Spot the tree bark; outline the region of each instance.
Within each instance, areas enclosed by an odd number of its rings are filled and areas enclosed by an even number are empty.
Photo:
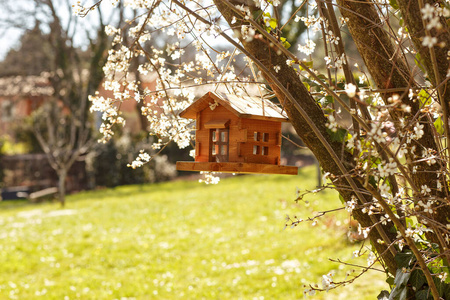
[[[447,106],[447,110],[450,102],[450,85],[449,81],[443,83],[449,68],[448,54],[450,50],[450,36],[449,27],[444,17],[439,17],[441,29],[432,29],[429,31],[432,36],[436,36],[438,39],[438,45],[432,48],[434,49],[436,62],[434,62],[431,53],[431,49],[422,45],[422,39],[426,36],[426,32],[419,3],[419,1],[397,0],[398,5],[401,12],[410,36],[415,48],[420,55],[420,63],[422,63],[425,68],[430,79],[434,86],[437,86],[442,83],[443,97]],[[434,7],[440,4],[440,1],[424,0],[424,5],[429,4]],[[433,65],[438,69],[435,71]],[[437,74],[439,78],[435,78]]]
[[[419,120],[425,115],[420,112],[422,108],[419,101],[411,101],[406,97],[407,89],[417,87],[411,72],[401,55],[400,45],[394,46],[391,38],[384,27],[373,2],[366,0],[359,1],[337,0],[342,16],[349,19],[347,23],[349,30],[366,65],[372,78],[379,89],[396,88],[405,88],[402,99],[403,103],[411,107],[411,112],[405,120],[410,120],[417,115]],[[425,185],[431,188],[434,194],[441,198],[446,198],[445,193],[436,191],[437,182],[441,181],[442,187],[447,185],[439,176],[441,167],[438,163],[429,165],[424,161],[413,165],[418,169],[412,171],[413,163],[409,164],[411,177],[418,191],[415,195],[420,195],[420,188]],[[419,29],[422,22],[420,10],[417,1],[402,1],[398,2],[402,10],[404,18],[409,28],[414,28],[410,34],[417,45],[422,52],[426,52],[417,37],[423,35],[423,26]],[[433,129],[429,122],[423,123],[424,136],[417,141],[415,156],[421,158],[423,147],[440,153],[434,138]],[[432,217],[442,224],[447,223],[447,219],[450,214],[450,206],[447,204],[436,208],[436,214]],[[400,115],[391,114],[395,124],[399,124],[399,119],[405,118]],[[435,236],[432,240],[440,245],[444,251],[447,247]],[[387,93],[383,97],[387,105],[393,93]],[[411,162],[415,160],[414,155],[408,154],[407,159]],[[429,69],[433,63],[428,59]],[[440,230],[432,228],[438,235]],[[440,65],[440,72],[444,71]],[[429,58],[430,55],[422,54]],[[446,62],[445,71],[448,65]],[[450,39],[450,35],[446,38]]]
[[[67,176],[67,170],[65,169],[60,169],[58,172],[58,196],[61,207],[64,207],[65,205],[66,185],[65,184]]]

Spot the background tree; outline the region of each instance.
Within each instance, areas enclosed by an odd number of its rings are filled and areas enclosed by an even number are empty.
[[[160,137],[153,147],[160,148],[171,139],[185,148],[191,141],[191,123],[178,117],[177,112],[189,105],[195,96],[187,84],[215,84],[226,81],[228,92],[245,95],[245,83],[259,83],[261,91],[268,85],[287,114],[298,135],[314,154],[351,215],[360,223],[362,234],[369,237],[372,246],[388,277],[393,278],[390,298],[450,299],[448,279],[450,233],[448,224],[450,215],[448,166],[450,154],[448,143],[450,136],[448,122],[450,94],[449,81],[449,60],[450,42],[448,2],[434,1],[306,1],[291,8],[292,16],[286,20],[280,18],[277,11],[281,1],[222,0],[193,2],[173,0],[145,2],[133,1],[128,3],[141,13],[136,26],[128,31],[135,42],[128,46],[123,45],[111,53],[105,67],[107,84],[115,95],[114,99],[93,97],[94,109],[104,112],[103,131],[107,140],[112,134],[113,125],[124,122],[116,116],[114,102],[149,99],[143,112],[147,117],[153,134]],[[127,71],[137,56],[145,57],[147,61],[138,68],[141,73],[156,72],[159,78],[157,92],[147,92],[132,99],[123,90],[124,86],[134,86],[135,82],[121,83],[117,81],[117,70]],[[316,42],[308,36],[297,46],[310,60],[305,62],[295,51],[289,52],[290,43],[280,32],[290,23],[301,21],[311,30],[322,34],[325,57],[314,57]],[[141,45],[160,29],[178,38],[176,43],[146,49]],[[350,66],[351,54],[346,52],[342,34],[350,34],[364,62],[362,67]],[[242,53],[254,75],[245,78],[232,62]],[[344,128],[335,122],[341,110],[351,114],[351,126]],[[194,61],[183,61],[182,57],[192,44],[198,52]],[[335,282],[328,276],[324,276],[323,290],[345,284],[349,281]],[[238,50],[231,53],[216,50],[217,43],[229,43]],[[141,153],[132,166],[139,166],[151,160],[151,156]],[[326,60],[326,70],[313,70],[313,60]],[[308,15],[301,15],[298,9],[303,5],[309,5]],[[77,7],[77,12],[84,16],[90,8]],[[288,224],[295,227],[301,221],[288,218]],[[311,295],[317,288],[311,285],[304,292]],[[199,78],[200,70],[206,70],[206,76]],[[116,30],[110,33],[120,38],[120,31]],[[170,59],[162,58],[161,53],[169,54]],[[355,81],[355,75],[361,75],[360,82]]]
[[[111,43],[105,32],[104,15],[100,9],[92,15],[90,24],[79,24],[78,19],[72,13],[71,1],[35,0],[29,0],[25,8],[19,5],[13,7],[7,2],[2,2],[3,9],[8,12],[9,17],[1,20],[9,26],[18,26],[22,28],[29,26],[30,18],[34,21],[34,28],[26,33],[21,40],[22,44],[19,50],[10,50],[3,64],[9,66],[3,75],[30,75],[44,71],[54,91],[52,97],[34,116],[34,133],[42,149],[46,154],[50,164],[55,170],[58,175],[59,200],[64,206],[65,198],[65,182],[67,174],[73,164],[79,157],[87,152],[95,138],[92,134],[93,124],[93,118],[89,116],[88,96],[96,91],[103,79],[102,67],[106,61],[107,53]],[[116,14],[108,14],[109,22],[122,22],[120,7]],[[48,33],[43,35],[41,29]]]
[[[41,31],[39,20],[37,20],[34,28],[25,31],[19,41],[20,46],[16,49],[11,49],[7,54],[3,61],[0,64],[0,77],[9,76],[18,76],[39,75],[45,71],[50,71],[52,68],[52,63],[50,55],[50,49],[49,45],[46,41],[48,37]]]

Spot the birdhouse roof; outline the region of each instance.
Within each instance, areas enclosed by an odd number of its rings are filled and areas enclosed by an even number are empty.
[[[231,94],[227,94],[219,92],[209,92],[192,103],[192,104],[179,114],[180,116],[186,118],[195,119],[198,112],[210,107],[212,110],[216,103],[223,106],[241,118],[246,118],[285,122],[289,121],[286,115],[278,106],[266,99],[260,97],[238,96]]]

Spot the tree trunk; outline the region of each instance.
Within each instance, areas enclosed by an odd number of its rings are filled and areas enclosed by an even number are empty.
[[[350,32],[375,84],[381,89],[392,88],[406,88],[402,94],[406,95],[407,89],[416,87],[415,81],[403,57],[399,55],[400,50],[396,49],[400,45],[394,45],[391,38],[383,27],[382,22],[373,3],[367,0],[359,1],[337,0],[342,16],[349,19],[347,23]],[[427,66],[429,75],[434,74],[428,48],[424,50],[418,37],[425,35],[419,6],[417,1],[400,1],[399,4],[408,28],[414,31],[412,35],[414,43],[423,58],[425,66]],[[441,179],[440,164],[429,165],[426,161],[414,164],[417,171],[413,172],[413,164],[408,164],[411,178],[417,188],[425,185],[431,188],[437,197],[446,198],[445,192],[438,192],[436,188],[438,181],[445,187],[447,183]],[[432,125],[424,121],[424,136],[418,140],[420,147],[416,148],[415,156],[419,158],[422,154],[422,147],[439,152],[434,137]],[[411,101],[405,96],[400,98],[404,104],[411,107],[410,119],[416,116],[420,120],[422,105],[417,101]],[[434,219],[440,223],[445,224],[450,213],[450,206],[446,205],[437,206]],[[439,59],[438,64],[440,77],[445,76],[448,63],[444,63],[447,51],[435,48]],[[444,254],[446,247],[437,236],[428,235],[435,243],[439,244]],[[396,124],[405,117],[391,113],[392,119]],[[389,98],[394,93],[386,93],[382,96],[386,104],[389,104]],[[436,234],[441,235],[441,231],[432,224],[428,224]],[[410,161],[414,161],[414,155],[408,153],[406,158]],[[448,88],[442,97],[450,97],[450,92]],[[450,41],[450,34],[445,38]],[[448,102],[443,100],[444,105]],[[434,80],[434,75],[430,78]]]
[[[65,169],[58,171],[58,196],[61,207],[64,207],[65,206],[65,202],[66,188],[65,183],[67,176],[67,170]]]

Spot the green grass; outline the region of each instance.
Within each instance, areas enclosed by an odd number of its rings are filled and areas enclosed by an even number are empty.
[[[314,168],[305,168],[300,176],[238,176],[222,180],[218,185],[210,186],[194,182],[181,181],[156,185],[130,186],[81,193],[69,196],[66,208],[61,210],[56,203],[33,205],[9,202],[0,204],[0,299],[303,299],[303,284],[321,283],[321,275],[334,270],[336,280],[343,280],[348,267],[330,262],[328,258],[340,258],[353,263],[366,264],[365,258],[351,259],[351,253],[361,245],[348,243],[346,236],[348,216],[344,211],[321,218],[316,226],[306,223],[293,229],[283,229],[286,214],[302,217],[313,216],[316,211],[336,208],[341,205],[335,193],[323,192],[308,198],[310,204],[295,204],[295,187],[312,189],[315,184]],[[386,287],[382,273],[369,272],[366,276],[347,287],[316,295],[310,299],[375,299],[380,290]]]

